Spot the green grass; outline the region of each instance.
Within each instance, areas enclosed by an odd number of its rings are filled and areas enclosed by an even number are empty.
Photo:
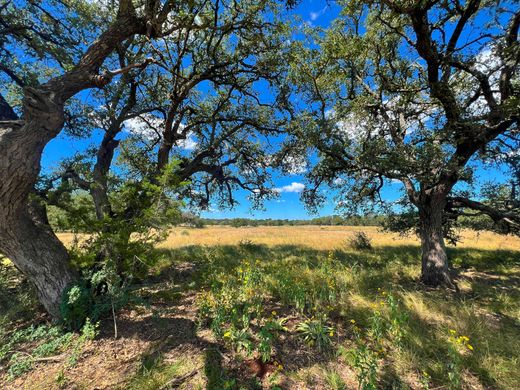
[[[149,289],[146,299],[171,313],[185,294],[194,295],[198,313],[198,331],[211,334],[212,342],[191,359],[165,360],[162,352],[143,351],[138,366],[123,387],[130,389],[157,389],[195,369],[198,375],[188,379],[180,388],[220,389],[259,388],[259,383],[249,375],[243,361],[258,359],[271,366],[275,372],[263,381],[264,387],[275,389],[288,385],[340,389],[356,387],[359,382],[366,388],[477,388],[520,389],[520,252],[466,248],[449,248],[449,255],[457,273],[460,292],[425,288],[418,283],[420,253],[416,245],[377,247],[370,251],[339,250],[325,251],[292,245],[267,246],[248,242],[237,245],[215,246],[194,246],[160,250],[160,259],[145,282]],[[6,310],[0,316],[0,325],[10,335],[17,317],[25,317],[35,301],[5,275],[0,281],[10,288],[0,288]],[[189,272],[181,273],[174,271],[187,263],[192,266]],[[158,329],[163,326],[159,312],[153,325]],[[10,307],[9,302],[22,302],[19,308]],[[375,379],[370,376],[370,368],[375,366]],[[306,327],[319,321],[319,326]]]
[[[483,386],[503,389],[520,388],[518,375],[520,352],[520,253],[512,251],[490,251],[466,248],[462,249],[450,248],[449,255],[459,274],[460,293],[438,289],[426,289],[417,283],[419,250],[415,246],[385,247],[365,252],[344,251],[338,250],[329,252],[291,246],[268,247],[250,244],[246,245],[226,246],[208,248],[195,246],[164,251],[164,267],[169,267],[170,258],[180,262],[189,261],[197,264],[197,271],[190,280],[192,289],[205,292],[200,302],[207,318],[207,326],[216,328],[215,336],[224,344],[229,344],[223,334],[225,329],[240,328],[251,329],[251,342],[259,344],[253,329],[262,325],[269,316],[269,308],[278,304],[280,315],[295,313],[303,320],[312,316],[324,315],[329,318],[329,325],[342,331],[344,337],[333,345],[332,355],[338,348],[353,349],[353,336],[349,321],[354,319],[363,331],[367,343],[383,345],[385,351],[379,362],[378,379],[380,385],[420,386],[420,382],[429,382],[429,387],[458,385],[448,383],[447,378],[455,371],[464,387],[479,383]],[[384,321],[391,321],[388,306],[380,306],[382,290],[401,302],[398,308],[408,320],[399,325],[403,334],[399,344],[385,333],[376,341],[370,334],[374,313],[380,312]],[[472,350],[450,343],[450,329],[460,335],[467,336]],[[324,381],[334,380],[325,364],[322,372]],[[454,362],[447,362],[447,357],[455,347]],[[249,317],[244,327],[240,322],[245,312]],[[294,371],[301,373],[306,367],[297,367]],[[295,332],[288,336],[297,339],[299,335]],[[208,300],[214,305],[208,309]],[[247,297],[253,290],[252,299]],[[248,281],[255,278],[253,285]]]

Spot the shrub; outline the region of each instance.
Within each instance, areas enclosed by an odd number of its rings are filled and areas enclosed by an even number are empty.
[[[348,240],[348,245],[353,249],[363,251],[372,250],[373,248],[371,240],[365,232],[361,231],[360,231],[353,234],[355,235]]]
[[[331,345],[331,338],[334,334],[334,329],[328,325],[325,316],[319,316],[321,317],[308,319],[298,324],[296,329],[303,336],[304,340],[307,344],[311,346],[315,346],[321,351],[328,349]]]
[[[62,298],[61,309],[62,320],[64,325],[70,330],[80,330],[85,324],[88,318],[96,322],[104,316],[113,312],[111,310],[118,310],[127,304],[131,299],[127,285],[120,277],[113,268],[106,265],[103,269],[92,273],[87,273],[79,283],[69,287],[65,292]]]

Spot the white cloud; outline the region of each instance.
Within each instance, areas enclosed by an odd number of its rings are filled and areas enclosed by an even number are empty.
[[[189,132],[186,137],[186,139],[178,141],[177,144],[180,148],[187,150],[193,150],[196,148],[197,144],[195,137],[193,132]]]
[[[305,187],[305,185],[301,183],[296,182],[292,182],[290,185],[282,186],[284,187],[275,188],[275,191],[280,193],[284,192],[293,193],[299,193],[303,191]]]
[[[317,19],[326,11],[327,7],[326,5],[325,7],[318,11],[314,12],[310,12],[309,16],[311,21],[315,21]]]
[[[130,133],[136,135],[140,135],[147,139],[152,140],[159,138],[161,138],[162,128],[164,124],[164,120],[156,116],[149,114],[145,114],[141,116],[129,119],[124,122],[125,130]],[[176,145],[178,147],[185,150],[192,150],[196,148],[197,144],[194,132],[188,132],[185,139],[177,140]],[[181,124],[181,129],[184,127]]]
[[[124,126],[126,131],[134,135],[140,135],[148,139],[156,139],[161,137],[161,128],[164,123],[163,119],[153,115],[149,114],[145,114],[141,116],[129,119],[124,122]]]
[[[285,169],[289,174],[296,175],[305,173],[308,169],[306,159],[305,161],[305,156],[286,156],[283,162]]]

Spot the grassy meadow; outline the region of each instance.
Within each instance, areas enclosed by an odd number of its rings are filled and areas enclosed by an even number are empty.
[[[449,247],[449,255],[457,275],[458,290],[430,289],[418,284],[420,251],[416,238],[383,233],[374,227],[289,226],[239,228],[215,226],[201,229],[176,227],[158,248],[158,259],[147,276],[132,287],[130,303],[117,314],[74,334],[54,330],[35,303],[30,290],[7,262],[0,268],[0,389],[169,389],[520,389],[520,239],[486,232],[463,231],[460,245]],[[374,246],[370,249],[356,249],[348,242],[359,231],[365,231]],[[66,243],[73,239],[69,233],[59,236]]]

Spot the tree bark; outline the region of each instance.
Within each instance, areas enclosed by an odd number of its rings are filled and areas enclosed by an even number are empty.
[[[0,251],[6,255],[21,272],[35,285],[40,301],[52,317],[56,319],[60,317],[60,307],[63,290],[77,278],[76,272],[70,267],[67,250],[50,229],[49,226],[35,221],[30,213],[28,196],[32,190],[40,169],[40,157],[44,147],[54,132],[38,132],[39,127],[21,124],[19,120],[10,122],[0,122],[0,142],[3,152],[0,158]],[[62,117],[59,113],[51,110],[42,124],[61,128]]]
[[[88,49],[76,67],[70,71],[35,88],[27,87],[25,91],[22,120],[9,117],[13,115],[6,107],[2,108],[4,121],[0,120],[0,203],[0,252],[6,255],[15,265],[36,287],[40,300],[53,319],[59,319],[61,299],[65,288],[77,279],[77,275],[70,265],[67,250],[48,226],[34,221],[31,217],[28,206],[29,194],[33,190],[40,171],[40,161],[43,150],[47,143],[57,136],[63,127],[64,119],[64,105],[69,98],[85,89],[105,86],[116,73],[99,75],[99,67],[119,43],[136,34],[146,34],[151,29],[147,28],[146,20],[137,18],[131,0],[121,0],[117,19]]]
[[[101,220],[107,216],[112,216],[113,214],[112,208],[108,196],[108,173],[113,160],[114,152],[120,142],[114,139],[118,131],[106,132],[98,150],[96,163],[93,170],[93,182],[90,186],[90,191],[95,207],[97,219]]]
[[[0,95],[0,121],[12,120],[16,120],[19,118],[18,117],[14,111],[1,94]]]
[[[444,241],[443,230],[443,218],[444,208],[446,204],[446,196],[442,193],[423,197],[419,205],[420,233],[422,253],[422,264],[421,281],[425,284],[431,286],[448,285],[452,286],[452,281],[449,272],[449,264]]]

